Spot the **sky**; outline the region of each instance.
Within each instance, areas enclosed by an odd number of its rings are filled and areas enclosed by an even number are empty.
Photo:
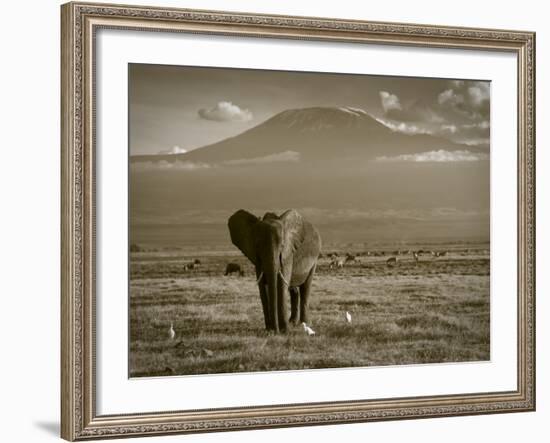
[[[179,153],[196,149],[239,134],[259,124],[280,112],[290,109],[320,106],[361,108],[395,131],[410,134],[419,133],[434,134],[462,144],[488,146],[490,129],[489,115],[490,83],[475,80],[419,78],[341,74],[297,72],[134,64],[129,65],[130,155],[150,155],[162,153]]]

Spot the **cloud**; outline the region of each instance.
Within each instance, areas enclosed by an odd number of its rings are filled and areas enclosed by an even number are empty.
[[[438,103],[441,105],[445,105],[456,106],[464,104],[464,95],[456,93],[453,89],[449,89],[442,92],[438,95]]]
[[[282,152],[261,157],[247,158],[243,159],[229,160],[222,163],[228,165],[241,165],[260,164],[280,162],[296,162],[300,161],[300,153],[293,151],[286,151]]]
[[[488,145],[490,144],[490,140],[487,136],[487,138],[480,137],[482,138],[469,138],[459,139],[458,142],[465,145],[470,146],[475,146]]]
[[[381,118],[375,118],[380,123],[381,123],[393,131],[410,135],[418,134],[441,135],[452,135],[460,131],[456,124],[426,124],[406,122],[402,122]]]
[[[457,131],[458,130],[456,125],[452,124],[445,124],[440,126],[441,131],[445,133],[446,132],[451,134],[455,134]]]
[[[376,158],[376,161],[387,162],[468,162],[486,160],[490,157],[485,153],[474,153],[467,150],[458,150],[454,151],[440,150],[413,154],[405,154],[392,157],[382,156]]]
[[[384,119],[380,118],[375,119],[393,131],[403,133],[410,135],[415,134],[431,134],[434,132],[427,128],[420,126],[416,124],[405,122],[400,122],[393,120]]]
[[[157,153],[160,155],[167,155],[182,154],[187,152],[187,150],[176,145],[177,146],[173,146],[170,150],[162,150]]]
[[[490,83],[485,81],[466,82],[462,81],[452,81],[453,88],[445,90],[438,95],[438,104],[444,108],[451,109],[473,120],[485,119],[489,113],[490,89]]]
[[[476,82],[474,86],[468,87],[468,92],[470,100],[473,106],[477,108],[483,107],[485,103],[489,101],[490,95],[490,87],[488,82]]]
[[[445,120],[423,99],[416,100],[406,106],[403,106],[400,101],[399,97],[386,91],[380,91],[379,93],[385,118],[391,120],[398,122],[412,122],[424,124],[434,124],[441,123]]]
[[[489,129],[490,125],[489,121],[485,120],[482,121],[477,123],[467,124],[462,125],[462,128],[467,129]]]
[[[275,163],[279,163],[296,162],[300,161],[300,153],[293,151],[286,151],[261,157],[248,158],[229,160],[218,163],[210,163],[186,161],[177,160],[173,161],[164,160],[156,161],[135,162],[131,163],[132,170],[136,172],[157,171],[192,171],[229,166],[252,165]]]
[[[154,170],[163,171],[171,170],[186,171],[190,171],[206,169],[213,167],[212,165],[205,163],[200,162],[180,161],[170,161],[162,160],[159,161],[135,162],[131,164],[131,168],[136,172],[147,171],[156,171]]]
[[[226,122],[230,121],[243,122],[250,121],[253,117],[252,112],[247,109],[243,109],[233,103],[226,101],[220,101],[213,107],[209,109],[199,109],[198,114],[203,119],[221,122]]]
[[[397,95],[384,91],[379,92],[382,108],[382,116],[376,117],[378,121],[394,131],[410,135],[419,134],[427,134],[436,135],[456,143],[472,146],[489,144],[490,132],[490,83],[485,81],[450,80],[446,86],[432,96],[425,96],[403,104]]]
[[[470,146],[490,145],[489,131],[490,125],[488,121],[484,120],[477,123],[461,124],[462,125],[452,124],[422,123],[418,122],[413,123],[409,122],[402,122],[378,117],[376,120],[390,129],[395,132],[411,135],[423,134],[439,136],[459,144]]]
[[[398,97],[394,94],[392,94],[386,91],[380,91],[379,93],[381,100],[382,106],[385,113],[387,113],[392,110],[401,110],[402,108]]]
[[[456,135],[454,135],[455,142],[471,146],[489,145],[490,141],[490,124],[488,120],[482,120],[460,125]]]

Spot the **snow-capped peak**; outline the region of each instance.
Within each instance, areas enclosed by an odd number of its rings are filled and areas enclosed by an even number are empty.
[[[265,123],[271,125],[282,126],[286,128],[291,128],[300,132],[315,131],[323,129],[346,128],[350,128],[362,126],[365,124],[376,123],[372,117],[364,109],[349,107],[314,107],[310,108],[293,109],[282,112],[276,115]]]

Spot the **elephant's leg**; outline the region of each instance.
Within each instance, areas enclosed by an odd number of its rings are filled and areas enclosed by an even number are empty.
[[[289,321],[292,324],[296,324],[298,320],[298,310],[300,294],[299,289],[298,287],[292,287],[290,288],[289,289],[290,295],[291,309],[291,313]]]
[[[286,300],[288,295],[288,291],[289,289],[287,285],[279,275],[278,277],[278,289],[277,287],[278,298],[277,302],[278,308],[278,324],[280,332],[286,332],[288,328]]]
[[[270,322],[269,316],[268,299],[267,292],[264,280],[262,279],[258,284],[261,301],[264,318],[265,326],[267,330],[273,329],[272,328]]]
[[[309,302],[309,298],[313,276],[315,271],[315,267],[313,267],[308,276],[306,280],[300,287],[300,323],[309,323],[308,308]]]

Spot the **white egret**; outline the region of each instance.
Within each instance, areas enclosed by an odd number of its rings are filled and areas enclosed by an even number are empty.
[[[304,330],[308,335],[309,336],[313,336],[315,335],[315,331],[311,328],[304,322],[302,324]]]
[[[352,320],[351,315],[348,311],[346,311],[345,316],[347,323],[351,323]]]
[[[173,340],[175,337],[175,332],[173,328],[173,323],[172,321],[170,327],[169,332],[169,336],[170,340]]]

